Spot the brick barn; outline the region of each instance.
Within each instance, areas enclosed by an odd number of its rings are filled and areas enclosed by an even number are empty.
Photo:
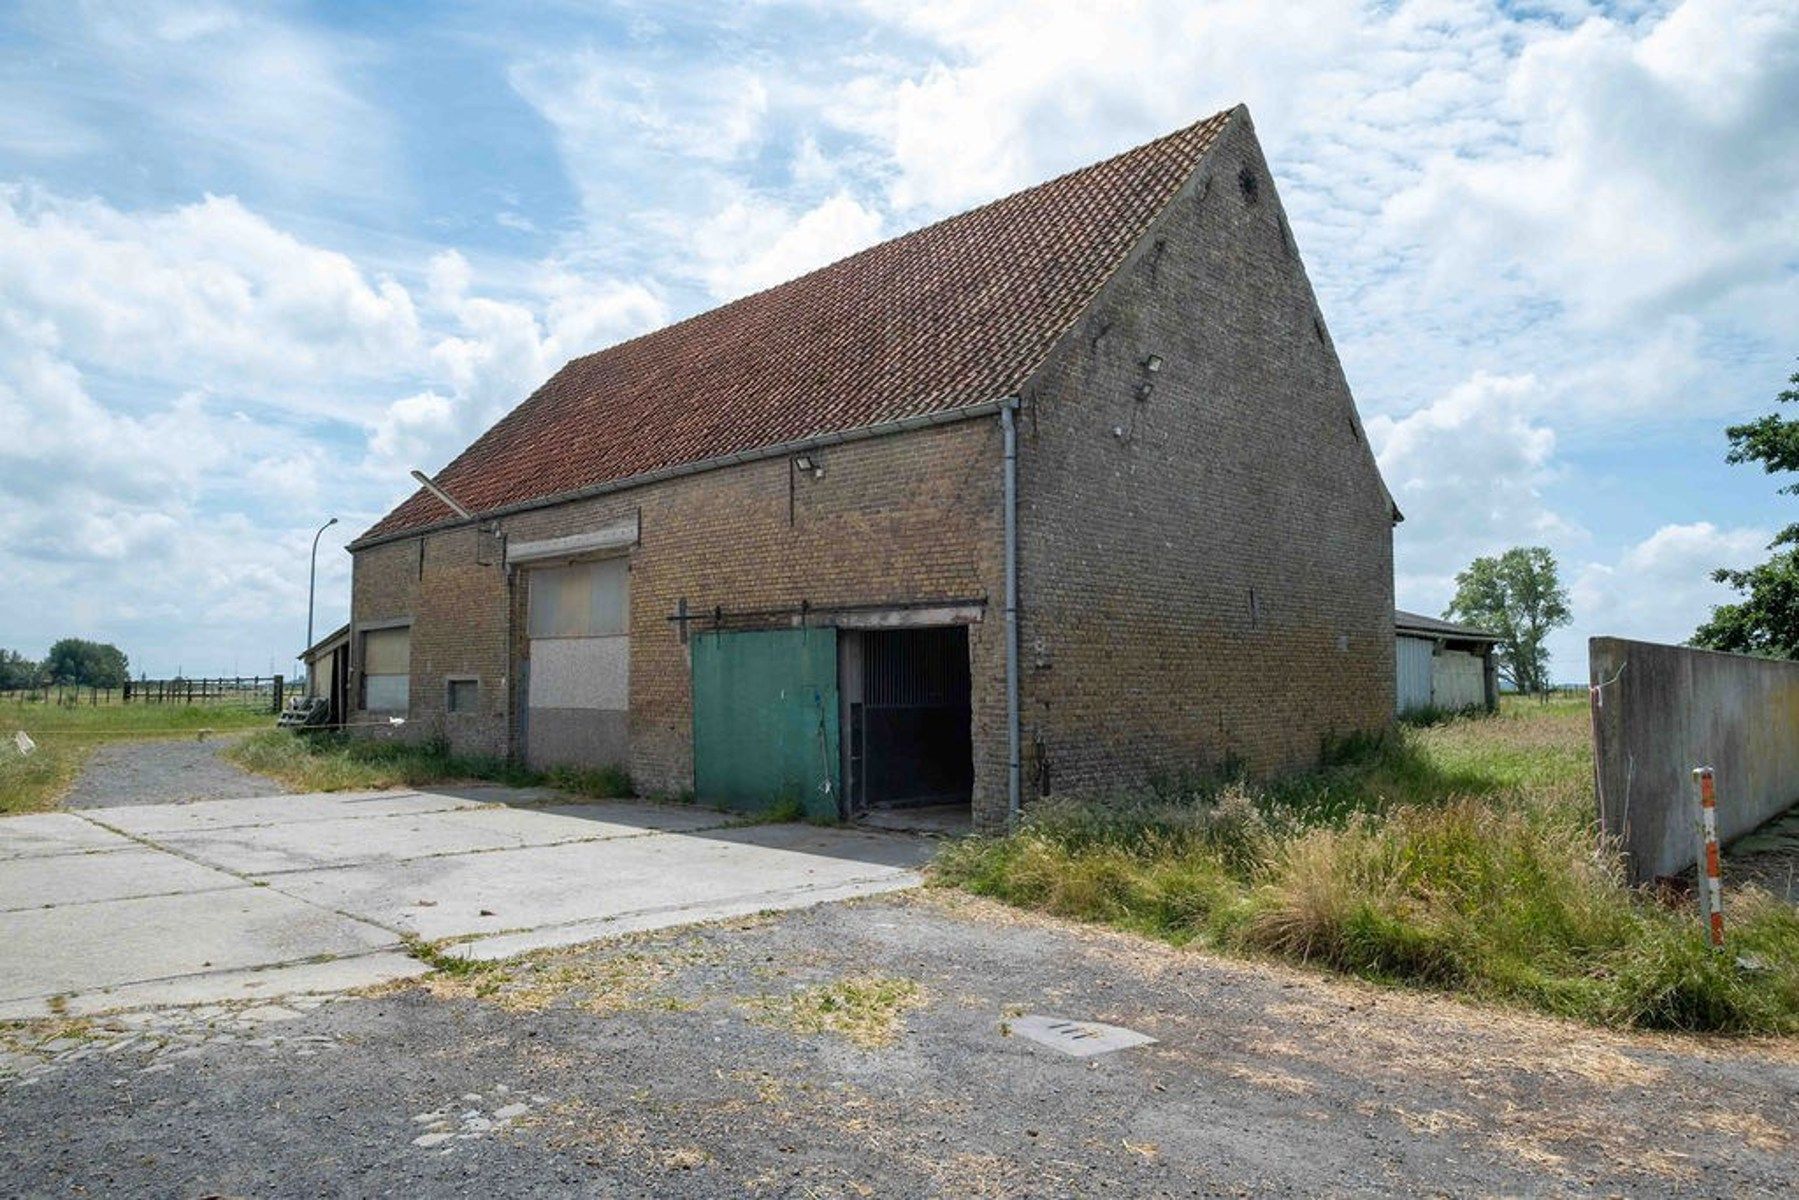
[[[1040,796],[1120,789],[1152,775],[1236,762],[1266,774],[1313,764],[1327,739],[1388,724],[1394,708],[1393,502],[1382,482],[1247,112],[1241,106],[1126,153],[866,250],[808,275],[570,363],[354,544],[350,688],[356,724],[546,766],[622,764],[644,793],[684,793],[747,809],[789,799],[820,815],[959,802],[985,827]]]

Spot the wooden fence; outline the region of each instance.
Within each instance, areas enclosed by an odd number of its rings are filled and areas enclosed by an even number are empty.
[[[79,705],[152,704],[197,705],[238,708],[279,713],[285,700],[285,680],[283,675],[274,676],[185,678],[127,681],[122,687],[110,688],[68,684],[50,684],[31,688],[0,690],[0,703],[26,704],[36,703],[70,707]]]

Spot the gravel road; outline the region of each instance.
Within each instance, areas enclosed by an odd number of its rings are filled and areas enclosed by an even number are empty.
[[[1555,1021],[1210,957],[932,891],[625,939],[300,1011],[186,1012],[108,1030],[13,1029],[0,1069],[0,1176],[20,1195],[991,1196],[1497,1194],[1793,1195],[1799,1188],[1799,1044],[1615,1035]],[[1025,1012],[1107,1021],[1155,1036],[1157,1043],[1083,1061],[1010,1033]],[[851,981],[850,995],[897,995],[908,1001],[881,1045],[879,1024],[832,1028],[860,1007],[802,1002]]]
[[[66,808],[93,808],[196,800],[242,798],[279,794],[289,789],[273,780],[243,771],[219,756],[238,735],[208,738],[114,743],[97,748],[63,802]]]

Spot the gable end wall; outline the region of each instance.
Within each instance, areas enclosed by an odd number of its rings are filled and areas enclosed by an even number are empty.
[[[1387,725],[1393,710],[1392,511],[1247,115],[1241,111],[1145,240],[1025,390],[1020,418],[1021,675],[1025,796],[1117,790],[1156,776],[1238,763],[1261,775],[1313,765],[1327,740]],[[1150,354],[1163,358],[1159,373],[1144,369]]]

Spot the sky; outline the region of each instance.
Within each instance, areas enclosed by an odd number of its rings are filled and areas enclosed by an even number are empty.
[[[0,7],[0,645],[36,657],[62,635],[114,641],[149,675],[290,671],[305,638],[309,545],[319,525],[317,631],[347,619],[351,540],[412,491],[408,469],[436,470],[565,361],[1171,131],[1240,101],[1248,104],[1385,477],[1408,519],[1396,529],[1396,596],[1402,608],[1439,613],[1471,558],[1523,543],[1551,547],[1571,593],[1574,623],[1552,639],[1556,679],[1585,679],[1585,638],[1602,633],[1679,642],[1728,594],[1708,573],[1757,561],[1797,504],[1756,468],[1725,465],[1725,425],[1768,411],[1799,355],[1799,4],[1751,0],[1666,3],[1212,0],[645,3],[249,4],[12,2]]]

